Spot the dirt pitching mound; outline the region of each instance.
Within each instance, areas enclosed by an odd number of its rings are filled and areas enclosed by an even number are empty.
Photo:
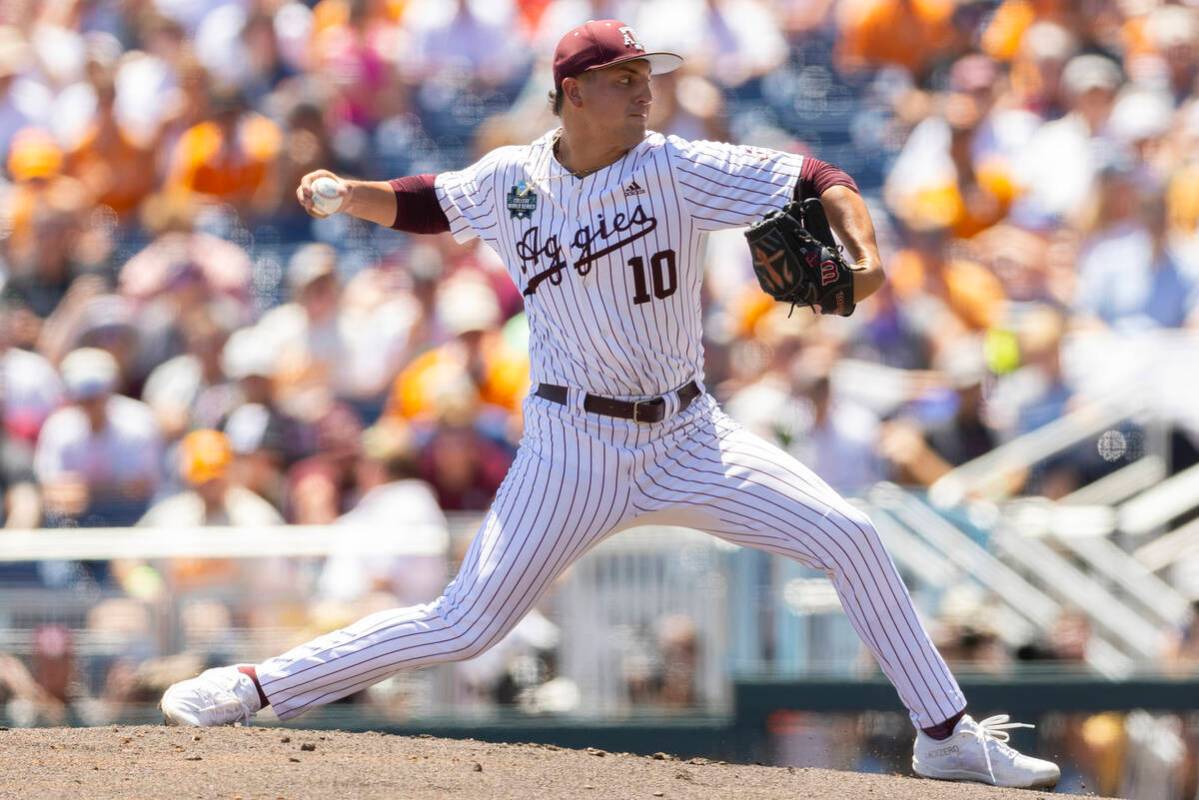
[[[1002,790],[970,784],[952,784],[895,776],[716,763],[701,759],[679,760],[660,754],[653,758],[540,745],[504,745],[477,741],[273,728],[182,729],[153,726],[114,726],[88,729],[0,729],[0,797],[167,798],[171,800],[194,798],[287,798],[373,798],[503,800],[673,798],[810,798],[956,800],[1030,800],[1051,796],[1045,791]]]

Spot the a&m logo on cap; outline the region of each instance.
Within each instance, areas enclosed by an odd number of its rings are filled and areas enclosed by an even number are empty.
[[[623,26],[617,29],[623,36],[623,42],[626,47],[631,47],[644,52],[645,49],[638,40],[632,28],[628,26]]]
[[[521,180],[511,188],[507,196],[507,206],[512,219],[530,219],[533,212],[536,208],[537,202],[537,197],[532,188],[526,181]]]

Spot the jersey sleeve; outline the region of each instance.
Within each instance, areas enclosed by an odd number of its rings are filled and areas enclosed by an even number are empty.
[[[478,162],[461,170],[440,173],[435,177],[434,186],[438,201],[448,220],[450,231],[457,242],[465,243],[476,237],[487,238],[497,224],[497,201],[495,185],[497,172],[511,157],[509,151],[515,148],[501,148],[488,154]]]
[[[716,230],[750,225],[770,212],[779,209],[792,199],[802,170],[803,156],[765,148],[706,141],[687,141],[673,136],[669,138],[674,177],[686,211],[700,230]]]

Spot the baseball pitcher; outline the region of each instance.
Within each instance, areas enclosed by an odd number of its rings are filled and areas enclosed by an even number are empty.
[[[554,109],[562,124],[528,145],[498,148],[462,170],[379,182],[350,181],[322,170],[303,177],[296,196],[310,214],[344,213],[413,233],[451,232],[460,243],[479,237],[499,254],[526,301],[534,389],[524,403],[525,429],[517,456],[456,576],[439,598],[429,604],[381,612],[261,663],[213,669],[168,688],[160,704],[168,724],[212,725],[246,721],[268,703],[282,720],[354,693],[399,671],[475,657],[503,638],[568,566],[607,537],[636,524],[686,525],[734,543],[791,557],[828,575],[852,624],[898,692],[917,730],[913,766],[920,776],[1019,787],[1052,787],[1060,777],[1056,764],[1022,755],[1009,746],[1006,715],[977,722],[965,714],[966,698],[924,629],[873,524],[807,467],[728,418],[704,388],[700,288],[704,248],[709,231],[750,226],[748,240],[762,287],[779,300],[847,316],[884,282],[871,218],[849,175],[818,160],[761,148],[685,140],[647,130],[652,74],[674,71],[683,60],[673,53],[646,51],[631,28],[616,20],[589,21],[561,37],[554,56]]]

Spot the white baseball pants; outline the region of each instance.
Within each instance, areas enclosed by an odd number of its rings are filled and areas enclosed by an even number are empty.
[[[499,641],[528,612],[566,568],[609,535],[640,523],[677,524],[702,530],[738,545],[762,549],[795,559],[828,575],[852,624],[898,692],[916,727],[930,727],[965,708],[963,693],[919,621],[909,595],[871,522],[801,463],[728,418],[706,394],[682,413],[656,424],[641,424],[584,412],[576,402],[566,407],[532,395],[525,403],[525,432],[518,454],[455,578],[432,603],[377,613],[257,665],[259,680],[278,717],[285,719],[359,691],[401,670],[472,658]]]

